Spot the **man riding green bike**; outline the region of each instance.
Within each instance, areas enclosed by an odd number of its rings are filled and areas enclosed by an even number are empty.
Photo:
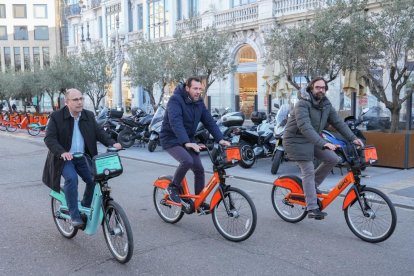
[[[83,153],[91,157],[97,155],[97,140],[106,146],[112,146],[118,149],[123,147],[107,135],[104,130],[97,126],[93,112],[83,109],[84,98],[82,94],[79,90],[73,88],[67,90],[65,94],[65,107],[51,114],[44,140],[49,150],[44,168],[42,180],[49,187],[55,191],[60,192],[60,179],[62,175],[64,179],[64,188],[65,197],[69,207],[69,212],[73,226],[82,229],[85,224],[79,213],[78,204],[78,174],[86,184],[85,190],[82,201],[82,206],[86,207],[90,207],[91,202],[95,185],[91,170],[91,164],[90,159],[86,158],[82,155],[82,158],[75,158],[74,153]]]

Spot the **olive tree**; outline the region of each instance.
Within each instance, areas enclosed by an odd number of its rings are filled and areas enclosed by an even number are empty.
[[[102,45],[98,45],[92,49],[83,48],[78,58],[80,62],[80,72],[83,73],[79,76],[78,85],[83,92],[90,98],[95,110],[98,110],[99,104],[107,95],[109,85],[111,84],[114,77],[113,72],[111,69],[111,62],[112,58],[110,52],[107,52]]]
[[[207,95],[208,88],[213,84],[215,80],[223,78],[235,70],[230,53],[228,51],[231,40],[231,35],[226,31],[219,31],[214,27],[208,27],[203,30],[196,32],[194,30],[188,33],[177,33],[175,37],[175,52],[179,57],[180,60],[179,64],[184,72],[183,77],[197,76],[202,77],[205,82],[205,86],[204,95]]]
[[[126,75],[129,77],[133,86],[142,86],[147,93],[149,94],[152,107],[156,110],[157,109],[157,105],[162,99],[165,86],[169,83],[179,81],[183,75],[178,65],[180,65],[180,61],[175,49],[171,43],[152,41],[141,38],[139,42],[133,47],[128,50],[129,63],[129,67]],[[153,89],[155,84],[158,84],[161,89],[161,95],[159,100],[157,101],[154,96]]]

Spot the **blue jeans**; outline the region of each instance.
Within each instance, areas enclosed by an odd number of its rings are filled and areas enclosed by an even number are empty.
[[[189,169],[193,170],[194,176],[194,189],[196,195],[200,193],[204,188],[205,180],[204,170],[199,154],[190,149],[191,150],[187,150],[184,146],[174,146],[165,150],[176,160],[180,163],[174,175],[173,180],[171,184],[177,186],[175,187],[181,188],[181,183]]]
[[[90,207],[93,195],[95,184],[93,180],[93,176],[91,170],[91,165],[90,160],[85,157],[80,158],[75,158],[69,161],[64,161],[64,167],[62,173],[64,180],[64,191],[66,200],[69,208],[69,212],[72,220],[80,220],[80,216],[78,206],[78,174],[86,184],[86,186],[83,197],[82,205],[86,207]]]

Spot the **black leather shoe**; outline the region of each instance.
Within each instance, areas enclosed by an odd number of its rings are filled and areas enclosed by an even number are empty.
[[[72,220],[72,224],[74,228],[82,229],[82,231],[85,227],[85,224],[83,220],[79,219],[74,219],[76,220]]]
[[[325,218],[327,215],[327,213],[326,212],[322,212],[318,207],[317,209],[309,210],[308,213],[308,218],[313,218],[317,220],[321,220]]]

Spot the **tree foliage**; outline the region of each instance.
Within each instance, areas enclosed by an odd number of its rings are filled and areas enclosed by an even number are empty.
[[[158,102],[154,96],[153,89],[155,84],[159,84],[162,90],[160,100],[161,100],[165,86],[170,82],[177,82],[183,78],[183,74],[180,67],[180,59],[171,43],[165,43],[145,40],[143,37],[134,47],[130,49],[128,53],[129,59],[129,66],[127,75],[130,79],[133,86],[142,86],[144,89],[149,94],[152,107],[156,110]]]
[[[204,94],[207,94],[208,89],[214,82],[217,79],[223,78],[234,71],[235,67],[228,49],[231,42],[231,36],[226,32],[220,32],[214,27],[207,27],[202,31],[196,32],[192,32],[189,34],[181,33],[177,33],[175,37],[175,52],[180,58],[180,65],[184,73],[183,74],[185,77],[194,76],[202,77],[205,81],[205,89]]]
[[[82,73],[79,77],[78,82],[79,88],[90,98],[95,110],[97,110],[100,103],[107,95],[109,85],[110,85],[114,77],[111,69],[112,59],[110,53],[106,52],[102,45],[98,45],[92,49],[83,48],[79,57],[77,57],[80,62],[80,72]]]
[[[278,22],[266,42],[268,47],[267,62],[278,60],[284,68],[289,82],[298,89],[300,85],[295,82],[295,76],[303,76],[309,81],[312,77],[323,76],[329,81],[334,80],[340,72],[347,70],[356,70],[366,82],[371,93],[391,111],[391,132],[398,131],[399,115],[403,103],[408,98],[410,93],[402,96],[401,93],[408,80],[411,73],[408,69],[408,58],[410,51],[414,50],[413,44],[414,38],[414,0],[380,1],[381,8],[378,13],[369,12],[370,4],[367,0],[345,1],[339,0],[327,8],[316,10],[312,18],[294,26],[283,26]],[[391,91],[391,98],[386,92],[388,87]],[[385,77],[381,73],[385,71],[389,74]]]

